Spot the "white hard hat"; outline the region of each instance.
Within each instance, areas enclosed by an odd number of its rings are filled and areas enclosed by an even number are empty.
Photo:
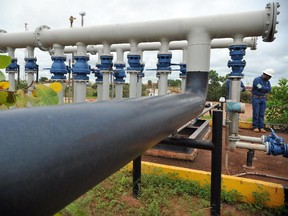
[[[273,77],[274,73],[275,73],[273,69],[266,69],[262,72],[265,74],[271,77]]]

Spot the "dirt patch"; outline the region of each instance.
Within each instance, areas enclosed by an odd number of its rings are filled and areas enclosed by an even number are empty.
[[[126,194],[125,196],[121,197],[120,201],[126,204],[129,208],[133,208],[138,207],[136,208],[144,207],[144,206],[139,199],[137,199],[130,194]]]

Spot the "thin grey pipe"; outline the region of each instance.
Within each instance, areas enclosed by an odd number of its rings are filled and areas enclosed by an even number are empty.
[[[210,107],[207,108],[203,110],[201,114],[198,116],[197,117],[197,118],[202,116],[213,109],[219,107],[220,105],[220,103],[216,103]]]
[[[184,94],[100,102],[95,103],[75,104],[4,111],[0,111],[0,121],[3,126],[0,131],[0,215],[25,215],[28,211],[30,215],[52,215],[100,182],[140,155],[149,148],[155,145],[188,121],[199,114],[203,109],[207,92],[208,72],[187,72],[188,85]]]

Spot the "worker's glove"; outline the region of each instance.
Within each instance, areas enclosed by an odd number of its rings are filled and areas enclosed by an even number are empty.
[[[262,87],[261,83],[260,85],[259,83],[257,86],[258,89],[261,89]]]

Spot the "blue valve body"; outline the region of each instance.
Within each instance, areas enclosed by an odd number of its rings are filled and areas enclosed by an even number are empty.
[[[127,71],[137,71],[141,72],[142,69],[143,71],[143,67],[141,63],[141,57],[142,56],[138,55],[134,54],[136,55],[127,55],[129,67],[128,66]]]
[[[89,64],[88,63],[89,57],[87,56],[74,56],[74,58],[76,61],[72,68],[72,72],[74,80],[89,80],[89,76],[88,78],[87,74],[90,74],[91,69]]]
[[[282,156],[287,158],[288,156],[288,144],[284,144],[284,141],[282,137],[277,136],[273,129],[270,130],[272,131],[270,136],[264,138],[264,140],[267,144],[268,142],[268,155],[274,155],[272,156],[282,155]]]
[[[16,58],[12,58],[11,61],[11,62],[6,69],[7,72],[15,72],[19,70],[19,65],[17,63],[17,59]]]
[[[125,69],[125,64],[116,64],[114,65],[116,69],[115,69],[113,74],[114,76],[114,81],[118,83],[123,83],[125,82],[124,78],[126,77],[125,71],[124,67]]]
[[[35,71],[35,73],[38,69],[38,65],[36,63],[37,59],[35,58],[25,58],[26,63],[25,66],[25,70],[26,74],[28,72]]]
[[[172,54],[168,53],[166,54],[159,54],[157,55],[158,61],[157,66],[157,70],[162,70],[171,71],[171,66],[170,68],[171,64]]]
[[[232,72],[228,75],[231,76],[238,76],[242,77],[245,75],[241,72],[243,72],[244,68],[246,65],[246,61],[244,60],[242,60],[244,55],[245,55],[245,51],[247,47],[246,45],[231,45],[230,47],[229,45],[230,55],[232,60],[229,60],[227,65],[228,65],[229,69],[230,67],[232,68]]]
[[[52,66],[51,67],[50,72],[54,75],[50,78],[52,79],[57,80],[66,80],[66,78],[65,74],[67,74],[69,70],[68,66],[65,65],[66,57],[64,56],[52,56],[51,58],[53,62]]]

